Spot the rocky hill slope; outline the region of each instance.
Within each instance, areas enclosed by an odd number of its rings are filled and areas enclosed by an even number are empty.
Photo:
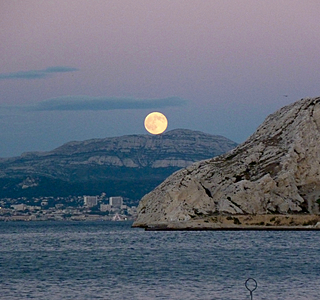
[[[103,192],[111,195],[120,195],[133,199],[140,199],[143,195],[151,190],[173,172],[187,166],[196,161],[221,154],[235,147],[235,143],[221,136],[215,136],[196,131],[177,129],[157,136],[145,135],[134,135],[90,140],[79,142],[70,142],[49,152],[35,152],[25,153],[20,156],[6,159],[0,159],[0,197],[64,196],[68,195],[99,194]]]
[[[174,174],[168,178],[153,191],[141,199],[138,209],[139,214],[134,226],[179,228],[206,227],[212,228],[234,225],[314,225],[319,221],[320,187],[320,97],[311,99],[303,99],[281,109],[268,117],[251,137],[244,143],[227,153],[215,158],[198,162]],[[313,219],[306,222],[304,218],[288,218],[292,215],[313,215]],[[290,219],[289,223],[284,221]]]

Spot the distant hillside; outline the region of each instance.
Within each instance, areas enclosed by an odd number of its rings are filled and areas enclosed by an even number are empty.
[[[137,200],[150,191],[167,177],[175,171],[197,161],[213,157],[222,154],[235,147],[236,143],[224,137],[207,134],[201,132],[181,129],[176,129],[163,134],[154,136],[148,135],[133,135],[100,139],[93,139],[84,141],[67,143],[49,152],[33,152],[25,153],[18,157],[0,159],[0,198],[9,197],[13,198],[22,197],[47,196],[90,195],[97,195],[103,192],[110,196],[115,195],[121,195],[130,199]]]

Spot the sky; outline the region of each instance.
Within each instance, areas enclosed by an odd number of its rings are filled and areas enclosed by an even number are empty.
[[[69,141],[137,134],[148,134],[144,128],[144,119],[151,111],[159,111],[166,115],[168,122],[168,130],[182,128],[202,131],[206,133],[224,136],[240,144],[250,136],[269,114],[286,105],[305,97],[320,96],[320,1],[314,0],[87,0],[1,0],[0,8],[0,157],[17,156],[24,152],[51,150]]]

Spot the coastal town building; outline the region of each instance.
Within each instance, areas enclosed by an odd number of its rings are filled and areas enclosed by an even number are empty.
[[[121,207],[123,204],[123,198],[119,196],[115,197],[110,197],[109,200],[109,204],[110,204],[112,208],[116,208],[121,209]]]
[[[84,196],[84,206],[85,206],[90,208],[95,206],[99,203],[98,202],[97,196]]]
[[[110,198],[103,196],[79,196],[57,197],[51,197],[15,198],[0,198],[0,221],[93,221],[97,220],[101,221],[120,220],[133,220],[137,214],[136,206],[128,205],[128,203],[122,203],[126,200],[119,196]],[[110,201],[114,205],[110,206]]]
[[[23,211],[28,207],[24,204],[17,204],[15,205],[11,205],[12,208],[17,211]]]
[[[111,209],[111,205],[107,204],[100,204],[100,211],[103,212],[110,211]]]

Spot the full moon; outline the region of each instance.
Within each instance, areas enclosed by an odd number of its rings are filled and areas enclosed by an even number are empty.
[[[154,134],[160,134],[164,132],[166,130],[168,123],[167,119],[162,113],[158,112],[153,112],[149,114],[145,117],[144,124],[145,128],[149,133]]]

